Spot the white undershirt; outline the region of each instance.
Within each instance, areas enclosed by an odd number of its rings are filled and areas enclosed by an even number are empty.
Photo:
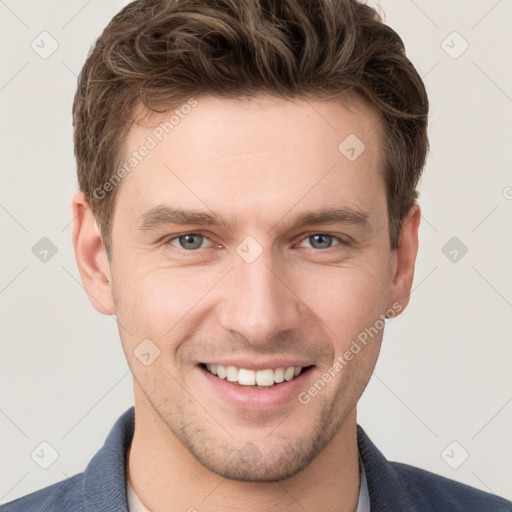
[[[358,503],[356,512],[370,512],[370,504],[365,470],[361,458],[359,458],[360,476],[360,489]],[[127,482],[127,486],[128,508],[129,512],[151,512],[143,504],[135,492],[128,474]]]

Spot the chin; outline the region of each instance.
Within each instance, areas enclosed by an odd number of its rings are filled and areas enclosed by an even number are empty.
[[[210,471],[224,478],[237,481],[252,482],[277,482],[291,477],[304,470],[326,445],[330,438],[324,430],[314,434],[296,438],[292,441],[288,438],[283,438],[280,443],[276,438],[273,443],[268,439],[256,444],[250,442],[238,443],[233,438],[231,444],[209,442],[206,450],[204,444],[198,444],[188,447],[193,456],[205,467]]]
[[[290,457],[278,457],[264,458],[260,453],[258,462],[255,463],[250,460],[237,460],[229,459],[229,464],[226,459],[222,460],[218,458],[214,461],[198,459],[208,470],[224,478],[231,480],[245,482],[257,482],[264,483],[281,481],[291,477],[303,470],[311,461],[307,459],[297,459],[297,454],[291,454],[296,460],[290,460]]]

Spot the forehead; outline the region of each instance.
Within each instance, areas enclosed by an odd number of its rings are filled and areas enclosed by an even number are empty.
[[[275,216],[296,206],[313,207],[321,203],[333,207],[342,202],[359,209],[370,206],[376,195],[385,196],[381,169],[383,162],[381,124],[376,115],[367,105],[353,97],[345,100],[287,100],[270,96],[261,96],[248,99],[224,99],[207,96],[198,98],[163,114],[154,114],[139,108],[125,143],[125,160],[145,146],[151,147],[123,180],[118,203],[131,202],[134,209],[139,210],[170,202],[183,206],[221,211],[230,206],[232,216],[241,211],[261,217],[267,212]]]
[[[336,155],[340,149],[336,143],[351,135],[359,138],[366,147],[365,157],[378,156],[382,134],[382,126],[377,115],[367,102],[358,96],[348,93],[336,99],[325,100],[301,98],[287,99],[261,94],[252,97],[234,98],[219,98],[211,96],[192,98],[173,109],[163,113],[155,113],[137,104],[134,113],[134,122],[127,137],[125,149],[133,149],[148,133],[158,146],[164,146],[172,140],[176,144],[186,143],[187,147],[193,145],[198,152],[194,157],[199,158],[205,154],[214,154],[218,158],[234,156],[240,153],[282,151],[292,149],[297,155],[304,156],[304,152],[316,158],[315,149],[325,152],[327,143]],[[298,143],[306,139],[310,142],[307,147],[299,147]],[[175,147],[177,157],[184,153]]]

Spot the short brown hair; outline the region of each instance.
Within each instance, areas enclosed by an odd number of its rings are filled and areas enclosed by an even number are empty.
[[[163,111],[177,107],[189,98],[210,95],[221,97],[249,97],[262,93],[288,98],[328,98],[349,91],[365,99],[378,114],[385,131],[383,173],[386,183],[391,248],[396,249],[402,221],[417,197],[416,189],[429,149],[427,133],[428,99],[423,81],[406,55],[403,41],[397,33],[385,24],[376,10],[355,0],[136,0],[125,7],[112,19],[92,48],[80,74],[73,106],[74,141],[79,187],[84,193],[100,226],[107,250],[111,240],[111,223],[117,187],[109,187],[109,194],[96,193],[121,164],[124,142],[133,121],[135,107],[140,104],[151,110]]]

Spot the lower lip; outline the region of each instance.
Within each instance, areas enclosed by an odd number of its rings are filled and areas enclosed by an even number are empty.
[[[271,410],[279,408],[292,401],[297,400],[301,389],[305,388],[307,381],[312,374],[314,367],[310,367],[292,380],[275,385],[267,389],[259,389],[230,382],[225,379],[221,379],[199,366],[196,367],[209,387],[224,400],[241,409],[252,410]]]

